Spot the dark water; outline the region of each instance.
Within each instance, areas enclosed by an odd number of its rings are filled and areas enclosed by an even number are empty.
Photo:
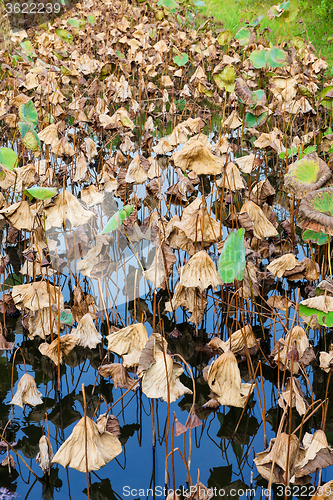
[[[70,434],[74,426],[83,414],[83,403],[81,384],[85,383],[87,398],[91,393],[100,357],[98,350],[90,352],[86,361],[84,349],[75,348],[68,361],[78,365],[74,367],[62,365],[61,393],[55,394],[54,382],[50,381],[42,368],[41,357],[35,342],[25,340],[19,318],[13,326],[17,345],[21,345],[27,364],[27,371],[35,377],[39,389],[44,396],[44,404],[32,409],[26,407],[24,411],[15,405],[11,441],[17,441],[16,450],[41,479],[37,482],[20,460],[14,457],[19,466],[10,473],[4,466],[0,471],[0,484],[17,493],[23,498],[68,498],[77,499],[86,498],[86,475],[77,471],[57,465],[53,467],[49,482],[43,481],[41,471],[35,461],[38,450],[38,441],[42,434],[44,412],[48,414],[50,436],[54,452]],[[199,468],[201,483],[225,492],[216,498],[238,498],[247,496],[241,492],[252,486],[256,490],[254,498],[260,498],[267,483],[258,476],[253,460],[255,453],[264,449],[263,426],[256,389],[236,434],[232,440],[241,409],[222,407],[216,412],[203,411],[199,416],[204,424],[192,431],[192,450],[191,473],[195,482]],[[91,473],[91,499],[134,498],[164,498],[165,430],[167,414],[167,403],[160,401],[155,402],[156,447],[152,448],[152,426],[151,403],[146,396],[139,393],[128,393],[112,410],[120,421],[123,451],[117,458],[95,473]],[[178,328],[183,334],[182,338],[169,342],[172,351],[180,352],[192,366],[196,379],[197,403],[202,404],[208,400],[209,391],[196,367],[209,360],[195,350],[196,342],[191,334],[192,326],[182,322],[184,316],[178,312]],[[267,439],[274,437],[282,413],[277,406],[276,373],[268,367],[263,366],[267,421]],[[1,359],[1,420],[3,425],[10,416],[10,379],[12,366],[9,359],[3,355]],[[108,402],[116,401],[124,391],[114,389],[112,383],[103,379],[96,387],[93,399],[88,402],[88,416],[92,416],[98,399],[96,395],[102,393]],[[179,421],[185,424],[192,401],[192,395],[187,395],[170,406],[170,413],[175,413]],[[323,397],[327,378],[323,372],[309,368],[316,398]],[[175,484],[177,488],[186,488],[186,471],[177,451],[174,456]],[[18,353],[13,380],[18,380],[25,372]],[[333,466],[323,470],[322,480],[327,481],[332,478]],[[330,408],[327,426],[328,437],[332,436],[332,411]],[[183,436],[174,437],[174,446],[183,450]],[[183,374],[182,382],[191,388],[190,378]],[[241,366],[241,374],[246,377],[247,368],[244,362]],[[168,462],[169,475],[172,471],[170,456]],[[310,432],[311,426],[308,422],[306,430]],[[188,453],[188,434],[185,447]],[[307,387],[302,383],[303,390],[307,393]],[[205,336],[206,332],[199,331],[199,335]],[[301,420],[295,415],[295,422]],[[208,322],[206,331],[210,333]],[[260,377],[258,382],[261,393]],[[171,446],[169,437],[169,452]]]

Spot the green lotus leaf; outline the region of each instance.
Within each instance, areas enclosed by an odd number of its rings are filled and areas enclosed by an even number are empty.
[[[68,23],[68,24],[79,29],[83,29],[85,27],[86,21],[83,19],[79,19],[71,18],[67,21]]]
[[[9,170],[13,171],[13,168],[17,167],[18,162],[18,158],[16,153],[11,149],[6,147],[1,147],[0,150],[0,165],[1,165]]]
[[[258,116],[255,115],[249,112],[247,112],[245,116],[245,120],[244,123],[246,127],[259,127],[263,124],[264,124],[267,118],[269,112],[265,112]]]
[[[332,175],[331,171],[324,161],[320,159],[317,153],[314,152],[303,157],[302,159],[298,160],[290,166],[287,174],[285,174],[285,185],[290,191],[294,193],[296,198],[301,199],[307,194],[318,189],[325,184],[325,183]]]
[[[268,50],[265,49],[261,50],[254,50],[250,55],[250,60],[253,66],[258,69],[266,67],[266,55],[267,51]]]
[[[134,208],[132,205],[126,205],[112,216],[109,220],[105,227],[102,231],[101,234],[106,234],[120,227],[120,226],[125,219],[133,212]]]
[[[213,78],[215,82],[220,89],[225,89],[229,92],[233,92],[235,88],[236,72],[233,66],[229,65],[226,65],[221,72],[217,73],[213,75]]]
[[[56,31],[56,35],[62,40],[67,43],[72,44],[74,43],[73,38],[73,37],[69,32],[64,29],[58,28]]]
[[[302,237],[303,241],[309,241],[318,245],[322,245],[328,243],[329,241],[329,237],[328,235],[321,232],[316,232],[310,229],[307,229],[303,232]]]
[[[232,31],[228,30],[227,30],[220,33],[219,34],[217,38],[219,44],[222,46],[229,44],[233,37],[233,35]]]
[[[37,126],[38,122],[38,114],[36,109],[31,99],[28,102],[19,106],[19,115],[21,120],[25,122],[28,122],[32,124],[34,128]]]
[[[287,53],[281,49],[277,47],[275,47],[266,52],[266,56],[267,66],[274,68],[281,67],[285,66],[287,62]]]
[[[318,194],[313,200],[313,205],[314,209],[330,216],[333,216],[333,205],[332,201],[333,201],[331,189],[328,193],[328,190],[321,190],[317,192]]]
[[[333,326],[333,311],[326,313],[322,311],[320,311],[316,309],[310,308],[304,305],[300,304],[299,307],[299,314],[304,318],[309,318],[312,316],[316,316],[320,325],[330,328]]]
[[[254,50],[250,56],[250,60],[254,67],[258,69],[266,67],[271,67],[273,68],[282,67],[286,64],[287,60],[287,53],[277,47],[270,49]]]
[[[292,147],[294,148],[289,148],[285,151],[282,152],[278,155],[280,159],[284,159],[287,157],[289,158],[294,156],[298,154],[299,148],[297,147]]]
[[[25,136],[28,131],[34,130],[34,127],[32,123],[27,121],[21,121],[18,123],[18,127],[20,131],[22,138]]]
[[[161,6],[166,8],[172,11],[178,8],[179,6],[179,4],[173,0],[159,0],[158,2],[158,6],[161,7]]]
[[[240,280],[243,279],[245,268],[245,257],[244,234],[245,230],[242,228],[234,232],[230,233],[224,243],[218,265],[218,270],[221,278],[224,283],[232,283],[235,279]]]
[[[295,20],[297,16],[299,9],[299,4],[298,0],[288,0],[280,4],[280,8],[282,8],[283,12],[280,17],[280,19],[288,23],[289,23]]]
[[[49,199],[56,195],[57,191],[57,189],[56,188],[48,187],[34,187],[24,190],[32,196],[32,197],[40,200],[44,200]]]
[[[240,45],[245,45],[249,43],[251,38],[251,31],[248,29],[243,27],[236,33],[235,38],[239,41]]]
[[[118,50],[115,51],[115,52],[118,58],[121,59],[125,59],[125,55],[121,52]]]
[[[249,26],[254,27],[260,26],[259,25],[263,18],[263,15],[261,15],[259,16],[251,22],[250,21]]]
[[[279,17],[282,15],[283,11],[280,5],[274,5],[269,9],[268,14],[269,19],[273,19],[274,18]]]
[[[181,66],[183,66],[188,62],[189,58],[187,54],[183,52],[181,55],[176,55],[173,60],[174,60],[175,64],[180,67]]]
[[[53,51],[53,53],[59,60],[63,60],[68,58],[68,53],[65,51]]]

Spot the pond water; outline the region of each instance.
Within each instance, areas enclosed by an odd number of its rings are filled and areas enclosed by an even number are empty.
[[[230,287],[227,298],[225,293],[208,291],[208,304],[203,321],[197,328],[188,321],[189,315],[178,308],[174,316],[164,314],[162,306],[160,316],[171,353],[181,354],[191,368],[196,386],[196,412],[202,424],[183,435],[172,437],[172,424],[173,414],[184,425],[192,405],[192,395],[186,395],[170,406],[169,417],[167,403],[147,398],[140,390],[127,393],[112,409],[120,424],[122,453],[103,468],[89,474],[91,499],[98,500],[120,498],[144,499],[165,497],[165,459],[167,424],[169,420],[167,452],[176,449],[168,459],[167,489],[175,487],[183,494],[187,492],[186,470],[177,448],[188,457],[191,440],[191,456],[190,471],[194,485],[199,474],[201,483],[214,490],[214,498],[267,498],[267,483],[258,473],[253,461],[257,453],[264,450],[270,439],[275,437],[283,411],[277,404],[278,388],[282,386],[275,369],[264,363],[277,340],[290,328],[294,320],[292,311],[287,319],[283,310],[278,321],[258,297],[257,306],[237,314],[233,308],[227,313],[227,305],[233,292]],[[84,411],[82,388],[84,383],[87,402],[87,415],[92,419],[99,402],[98,415],[106,410],[105,401],[110,405],[117,401],[126,391],[114,388],[112,381],[98,376],[98,368],[106,355],[109,362],[121,362],[121,358],[107,351],[106,335],[108,330],[100,294],[102,289],[103,300],[108,301],[109,297],[104,288],[99,288],[96,279],[93,297],[100,308],[98,326],[104,337],[102,344],[93,350],[76,347],[66,358],[61,368],[60,391],[57,386],[57,370],[49,359],[41,355],[38,349],[41,340],[29,340],[22,326],[21,316],[5,319],[8,336],[18,348],[13,367],[13,355],[5,352],[0,359],[0,386],[1,396],[0,413],[1,427],[5,426],[12,415],[6,434],[10,443],[16,442],[14,449],[38,477],[34,476],[20,458],[11,453],[17,464],[15,468],[1,467],[0,472],[0,498],[12,498],[16,494],[25,499],[69,499],[78,500],[87,498],[86,474],[54,464],[50,476],[43,477],[35,458],[39,450],[38,444],[41,436],[48,431],[54,453],[71,433]],[[226,340],[235,329],[235,320],[250,324],[257,337],[261,339],[261,352],[251,359],[255,369],[260,358],[263,362],[262,377],[258,371],[255,390],[243,414],[241,408],[223,407],[213,411],[202,407],[209,399],[209,388],[202,375],[202,369],[210,362],[209,357],[200,347],[216,335]],[[118,262],[117,282],[120,288],[114,296],[109,321],[120,328],[119,316],[127,324],[142,315],[149,336],[153,326],[154,297],[153,290],[142,277],[142,272],[131,246],[121,247],[126,263],[113,254],[113,262]],[[25,370],[34,376],[39,390],[43,396],[43,403],[35,408],[14,406],[11,411],[11,380],[13,379],[13,395]],[[265,286],[267,296],[278,290],[296,304],[298,289],[303,297],[305,284],[296,281],[278,280]],[[315,399],[325,399],[327,376],[317,365],[306,368]],[[147,269],[154,258],[151,241],[136,244],[136,252]],[[66,304],[71,304],[73,282],[64,268],[61,285]],[[332,335],[326,332],[323,336],[310,337],[317,352],[328,348]],[[333,444],[333,404],[328,407],[326,430],[328,439]],[[220,200],[212,186],[205,184],[206,203],[211,207]],[[307,433],[316,430],[320,424],[321,415],[320,411],[303,425]],[[310,499],[314,486],[294,487],[294,497]],[[170,280],[172,290],[178,278],[177,268],[184,263],[184,253],[180,252]],[[246,359],[239,364],[243,381],[251,382]],[[321,480],[325,482],[333,478],[333,465],[322,471]],[[169,298],[166,290],[157,292],[157,303],[164,304]],[[274,207],[280,221],[289,215],[278,203]],[[311,393],[304,377],[299,377],[306,398],[311,399]],[[191,378],[186,370],[180,379],[185,386],[192,388]],[[272,498],[284,497],[283,487],[274,485]],[[294,409],[291,427],[296,428],[302,420]],[[13,246],[5,250],[16,257],[16,268],[19,264],[17,248]],[[215,245],[208,252],[216,263],[219,255]],[[279,186],[274,181],[278,176],[272,171],[268,177],[278,192]],[[302,259],[307,250],[298,245],[298,258]],[[181,212],[181,208],[171,205],[170,216]],[[165,171],[163,175],[165,189],[171,184]],[[180,331],[180,338],[171,338],[174,327]],[[169,209],[162,200],[160,211],[164,213]],[[99,217],[99,232],[107,218]],[[200,183],[194,195],[202,196]],[[111,195],[111,213],[115,211],[114,200]],[[266,168],[262,168],[259,179],[264,179]],[[66,251],[64,239],[60,243],[61,251]],[[139,196],[143,188],[138,185],[135,189]],[[109,284],[111,292],[116,288],[114,281]],[[269,261],[264,260],[261,265],[262,270]],[[96,244],[89,239],[88,248]],[[65,326],[64,334],[72,329]],[[262,417],[263,411],[266,416],[265,424]],[[222,233],[227,234],[225,226]]]

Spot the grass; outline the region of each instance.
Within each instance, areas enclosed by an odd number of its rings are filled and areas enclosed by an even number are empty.
[[[206,5],[201,10],[200,15],[204,17],[213,16],[216,29],[221,28],[227,29],[236,32],[240,27],[244,26],[245,21],[252,21],[260,15],[264,15],[260,23],[262,28],[267,27],[271,29],[270,37],[272,41],[280,40],[285,40],[294,36],[299,36],[310,41],[317,51],[318,56],[323,57],[328,63],[328,72],[333,75],[333,38],[331,35],[331,28],[333,25],[333,0],[331,7],[330,0],[300,0],[300,9],[296,20],[290,23],[282,22],[278,19],[269,20],[267,13],[271,6],[279,3],[278,1],[266,2],[259,2],[255,0],[206,0]]]

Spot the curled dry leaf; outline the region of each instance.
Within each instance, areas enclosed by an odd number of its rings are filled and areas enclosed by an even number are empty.
[[[220,407],[220,403],[215,399],[210,399],[201,407],[209,409],[214,410],[218,409]]]
[[[28,201],[22,201],[1,210],[0,211],[0,216],[6,220],[9,221],[12,226],[19,230],[33,231],[34,225],[34,218],[31,211]]]
[[[250,198],[253,202],[262,207],[265,203],[272,204],[274,199],[275,194],[275,190],[267,178],[254,185],[252,189],[250,194]]]
[[[303,440],[303,447],[305,448],[305,452],[301,453],[301,457],[297,462],[295,468],[296,468],[295,475],[296,478],[309,475],[313,473],[318,469],[323,469],[333,464],[333,450],[328,445],[326,434],[321,430],[317,430],[313,435],[308,433],[305,434]]]
[[[143,323],[135,323],[137,324],[130,325],[114,333],[112,333],[107,336],[108,344],[108,350],[112,351],[119,355],[123,356],[124,364],[125,367],[137,366],[138,364],[141,353],[146,344],[148,337],[147,331]]]
[[[293,377],[292,379],[290,378],[287,379],[285,388],[278,399],[278,403],[280,407],[284,408],[290,405],[290,399],[291,401],[291,406],[295,407],[300,416],[304,415],[309,405],[305,399],[304,394],[299,383],[298,379]]]
[[[55,365],[61,364],[63,361],[63,356],[66,356],[77,344],[79,340],[77,336],[73,334],[67,334],[53,340],[50,344],[46,343],[40,344],[38,348],[41,353],[51,359]]]
[[[235,354],[246,354],[246,347],[251,354],[255,353],[258,349],[258,341],[256,338],[250,325],[245,325],[244,327],[231,334],[230,338],[225,341],[225,342],[220,339],[214,338],[207,345],[215,348],[219,348],[225,352],[231,350]]]
[[[247,201],[249,202],[245,202],[241,208],[240,214],[247,212],[253,223],[253,232],[254,236],[260,240],[262,240],[268,237],[273,237],[278,235],[277,231],[270,221],[266,217],[264,213],[261,208],[252,201]]]
[[[253,391],[253,387],[249,384],[241,383],[241,376],[237,361],[232,351],[228,351],[219,356],[210,366],[207,381],[209,386],[215,395],[214,398],[222,405],[234,406],[244,408],[249,393]]]
[[[30,340],[31,340],[38,336],[45,340],[47,336],[51,335],[51,331],[54,335],[58,333],[58,324],[56,320],[57,314],[53,310],[48,307],[44,307],[39,310],[35,311],[28,311],[28,325],[27,325],[29,332],[28,336]]]
[[[0,312],[1,314],[5,314],[9,316],[14,316],[18,314],[19,314],[19,310],[16,307],[13,300],[11,291],[8,293],[3,293],[0,302]]]
[[[257,454],[257,456],[254,460],[258,471],[261,476],[268,481],[272,481],[273,484],[285,484],[286,478],[286,472],[288,472],[289,481],[293,474],[293,466],[299,445],[298,439],[296,435],[289,436],[285,433],[281,433],[277,438],[271,440],[268,449]]]
[[[84,347],[87,347],[91,349],[95,349],[97,345],[101,343],[102,336],[97,330],[92,319],[91,314],[87,313],[80,319],[78,323],[77,328],[72,330],[71,334],[78,339],[77,345]]]
[[[198,427],[202,425],[202,423],[200,419],[198,418],[196,414],[190,414],[186,422],[186,427],[190,429]]]
[[[14,346],[14,342],[8,342],[3,334],[3,331],[2,324],[0,324],[0,352],[4,350],[12,350]]]
[[[224,170],[223,176],[216,182],[217,186],[233,192],[246,189],[246,183],[244,179],[240,173],[237,167],[233,162],[229,162]]]
[[[331,500],[331,499],[333,495],[333,480],[330,481],[322,485],[317,488],[316,494],[311,497],[311,500]]]
[[[177,260],[177,259],[169,245],[163,242],[162,245],[158,245],[156,249],[155,255],[152,263],[150,267],[143,273],[145,277],[149,280],[155,284],[155,288],[165,288],[169,277],[172,271],[173,266]]]
[[[326,435],[322,430],[318,430],[313,435],[306,433],[304,436],[302,446],[299,445],[297,436],[293,434],[289,436],[285,433],[280,434],[276,439],[272,439],[268,449],[258,454],[254,461],[260,474],[266,479],[275,483],[286,484],[287,476],[292,483],[297,484],[307,484],[310,480],[310,475],[318,469],[322,469],[333,464],[333,453],[328,446]]]
[[[13,404],[22,407],[26,404],[32,406],[36,406],[43,403],[41,398],[42,394],[38,390],[34,379],[30,374],[25,373],[21,378],[18,384],[16,392],[10,404]]]
[[[11,471],[11,468],[15,468],[16,464],[16,463],[13,457],[9,451],[7,451],[7,453],[6,457],[1,463],[2,466],[8,466],[9,471]]]
[[[206,487],[205,485],[198,480],[196,484],[197,485],[192,486],[189,491],[185,493],[184,498],[188,500],[210,500],[213,498],[214,494],[214,490],[215,489]]]
[[[226,128],[235,129],[241,126],[242,124],[242,122],[238,113],[237,110],[233,110],[230,115],[226,118],[223,124]]]
[[[163,353],[160,349],[155,352],[155,363],[145,371],[140,374],[142,378],[142,391],[147,397],[154,398],[161,398],[168,403],[168,389],[169,387],[170,402],[174,402],[185,394],[192,394],[192,391],[181,383],[179,379],[184,370],[181,364],[174,362],[173,358],[168,354]]]
[[[99,367],[99,374],[105,378],[111,377],[115,388],[127,389],[131,388],[134,392],[138,387],[138,385],[133,386],[135,382],[135,379],[131,378],[125,367],[119,363],[113,363],[109,364],[103,365]]]
[[[192,391],[182,384],[179,379],[184,370],[181,364],[175,362],[171,356],[167,353],[167,342],[158,334],[152,334],[149,339],[140,359],[138,374],[142,381],[142,390],[147,397],[156,398],[161,398],[167,402],[168,400],[168,392],[169,390],[170,402],[173,402],[185,394],[192,394]]]
[[[292,253],[289,253],[278,258],[274,260],[267,266],[267,270],[279,278],[283,277],[286,271],[294,270],[297,266],[299,268],[300,264]],[[304,267],[301,266],[303,271]]]
[[[104,194],[98,191],[95,185],[91,184],[88,188],[81,189],[81,200],[86,203],[88,207],[101,204],[103,202],[104,198]]]
[[[89,417],[83,417],[75,426],[71,434],[59,449],[53,458],[52,463],[58,463],[64,467],[68,466],[82,472],[86,472],[86,455],[88,464],[88,472],[98,470],[112,460],[121,453],[122,447],[118,438],[106,431],[101,434],[96,424]],[[87,435],[87,455],[85,452],[85,431]]]
[[[203,242],[206,244],[210,244],[217,241],[220,236],[220,224],[212,217],[208,213],[206,206],[201,206],[189,217],[183,216],[181,221],[176,221],[173,225],[185,233],[186,237],[194,243],[197,242]]]
[[[327,295],[323,295],[319,296],[306,299],[299,303],[311,309],[315,309],[321,311],[325,313],[328,313],[333,311],[333,297]]]
[[[179,422],[177,418],[175,420],[174,429],[174,433],[176,437],[185,433],[188,429],[188,427],[180,422]]]
[[[255,156],[253,153],[242,157],[237,158],[236,157],[234,161],[236,162],[240,169],[243,173],[250,174],[255,166]]]
[[[167,353],[167,341],[158,333],[152,333],[149,338],[141,354],[139,359],[139,363],[137,373],[139,376],[141,372],[145,371],[149,368],[156,362],[155,355],[156,351],[159,350],[163,353],[163,348]]]
[[[181,150],[176,152],[172,155],[172,159],[176,167],[180,167],[184,171],[189,170],[194,172],[198,175],[217,175],[221,173],[225,163],[219,158],[213,155],[207,147],[203,145],[201,141],[197,140],[184,146]]]
[[[311,229],[316,232],[321,232],[333,236],[333,206],[332,202],[333,198],[333,188],[322,188],[322,189],[309,193],[305,196],[302,199],[299,206],[298,217],[298,225],[303,229]]]
[[[202,293],[198,287],[189,287],[182,285],[178,283],[175,288],[173,296],[171,300],[165,304],[165,309],[167,312],[171,312],[175,311],[179,307],[183,307],[191,312],[192,316],[189,318],[189,322],[197,324],[201,322],[204,312],[205,308],[207,307],[208,301],[206,297]]]
[[[331,344],[329,353],[321,351],[319,359],[320,363],[320,368],[326,372],[327,373],[328,373],[333,370],[333,344]]]
[[[40,439],[39,442],[39,451],[36,457],[36,461],[42,469],[44,473],[44,475],[47,471],[49,473],[52,466],[53,452],[51,444],[48,439],[44,434]]]
[[[75,196],[65,189],[57,195],[53,200],[53,203],[49,204],[44,210],[45,216],[45,229],[49,230],[52,228],[61,228],[66,222],[66,220],[70,222],[72,226],[77,227],[87,223],[94,216],[93,212],[84,209],[82,205]]]
[[[291,307],[292,303],[287,297],[288,296],[284,296],[273,294],[267,299],[267,303],[270,307],[285,311]]]
[[[96,422],[96,424],[100,433],[101,434],[102,434],[106,431],[118,438],[121,436],[121,431],[118,419],[115,415],[108,415],[106,412],[105,414],[101,414],[98,418]]]
[[[306,367],[315,357],[313,349],[310,344],[306,334],[301,326],[296,326],[286,335],[285,339],[281,339],[277,341],[271,354],[271,358],[275,364],[279,364],[281,370],[287,369],[287,370],[291,371],[291,364],[293,364],[293,375],[297,374],[299,371],[299,361]]]
[[[199,288],[202,292],[211,285],[214,290],[223,283],[216,269],[213,261],[205,251],[200,251],[191,258],[180,271],[180,285],[190,288]]]
[[[148,172],[151,166],[148,160],[142,155],[138,154],[131,162],[128,168],[125,178],[125,182],[129,183],[142,184],[148,179]]]

